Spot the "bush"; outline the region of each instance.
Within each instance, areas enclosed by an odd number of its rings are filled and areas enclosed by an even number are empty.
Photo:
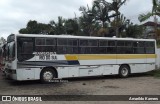
[[[159,78],[160,78],[160,69],[156,70],[154,70],[150,72],[148,72],[148,74],[154,77]]]

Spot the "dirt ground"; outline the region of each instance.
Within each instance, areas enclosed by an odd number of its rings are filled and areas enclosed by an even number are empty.
[[[1,71],[0,74],[0,95],[160,95],[160,79],[152,77],[146,74],[141,74],[133,75],[128,78],[124,79],[119,78],[116,76],[110,76],[98,77],[86,78],[66,79],[64,80],[68,80],[68,82],[62,83],[42,84],[38,81],[37,81],[17,82],[5,79],[2,75]],[[96,103],[106,104],[106,102],[68,102],[65,101],[61,102],[54,102],[54,104],[58,103],[59,104],[63,103],[64,104],[81,104],[85,103],[89,104],[91,103],[98,104]],[[129,103],[133,104],[151,104],[151,102],[134,102],[135,101]],[[118,103],[119,104],[126,104],[129,102],[107,102],[107,104],[109,103],[114,104]],[[35,102],[32,104],[44,104],[44,102]],[[53,104],[53,102],[45,102],[45,104],[49,104],[49,103]],[[6,104],[13,104],[11,102],[7,102]],[[153,103],[159,104],[160,102],[152,102]],[[23,102],[24,104],[28,104],[27,102]],[[0,102],[0,104],[2,103],[3,104],[5,102]],[[16,103],[14,104],[18,104],[20,103]]]

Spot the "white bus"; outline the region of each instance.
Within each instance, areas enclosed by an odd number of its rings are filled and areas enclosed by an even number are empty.
[[[5,70],[7,75],[11,78],[18,81],[31,80],[40,80],[43,82],[49,82],[53,79],[57,79],[73,77],[99,76],[108,75],[118,75],[121,77],[126,77],[133,73],[142,73],[150,71],[155,69],[156,59],[157,55],[156,54],[156,41],[153,39],[144,39],[122,38],[117,38],[95,37],[80,36],[58,35],[51,35],[19,34],[15,35],[13,34],[8,37],[7,41],[6,52],[7,50]]]

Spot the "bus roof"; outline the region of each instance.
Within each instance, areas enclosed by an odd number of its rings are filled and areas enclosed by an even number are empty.
[[[123,38],[109,37],[96,37],[84,36],[80,36],[66,35],[50,35],[36,34],[15,34],[16,36],[21,37],[35,37],[44,38],[42,37],[46,38],[44,37],[49,38],[71,38],[75,39],[73,38],[82,39],[100,39],[104,40],[102,39],[106,40],[104,39],[111,40],[124,40],[128,41],[126,40],[140,41],[157,41],[154,39],[143,39],[129,38]]]

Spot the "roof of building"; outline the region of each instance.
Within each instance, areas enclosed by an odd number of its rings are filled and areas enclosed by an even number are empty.
[[[154,22],[149,21],[149,22],[144,23],[143,26],[153,26],[157,25],[159,28],[160,26],[159,22],[158,24]]]

